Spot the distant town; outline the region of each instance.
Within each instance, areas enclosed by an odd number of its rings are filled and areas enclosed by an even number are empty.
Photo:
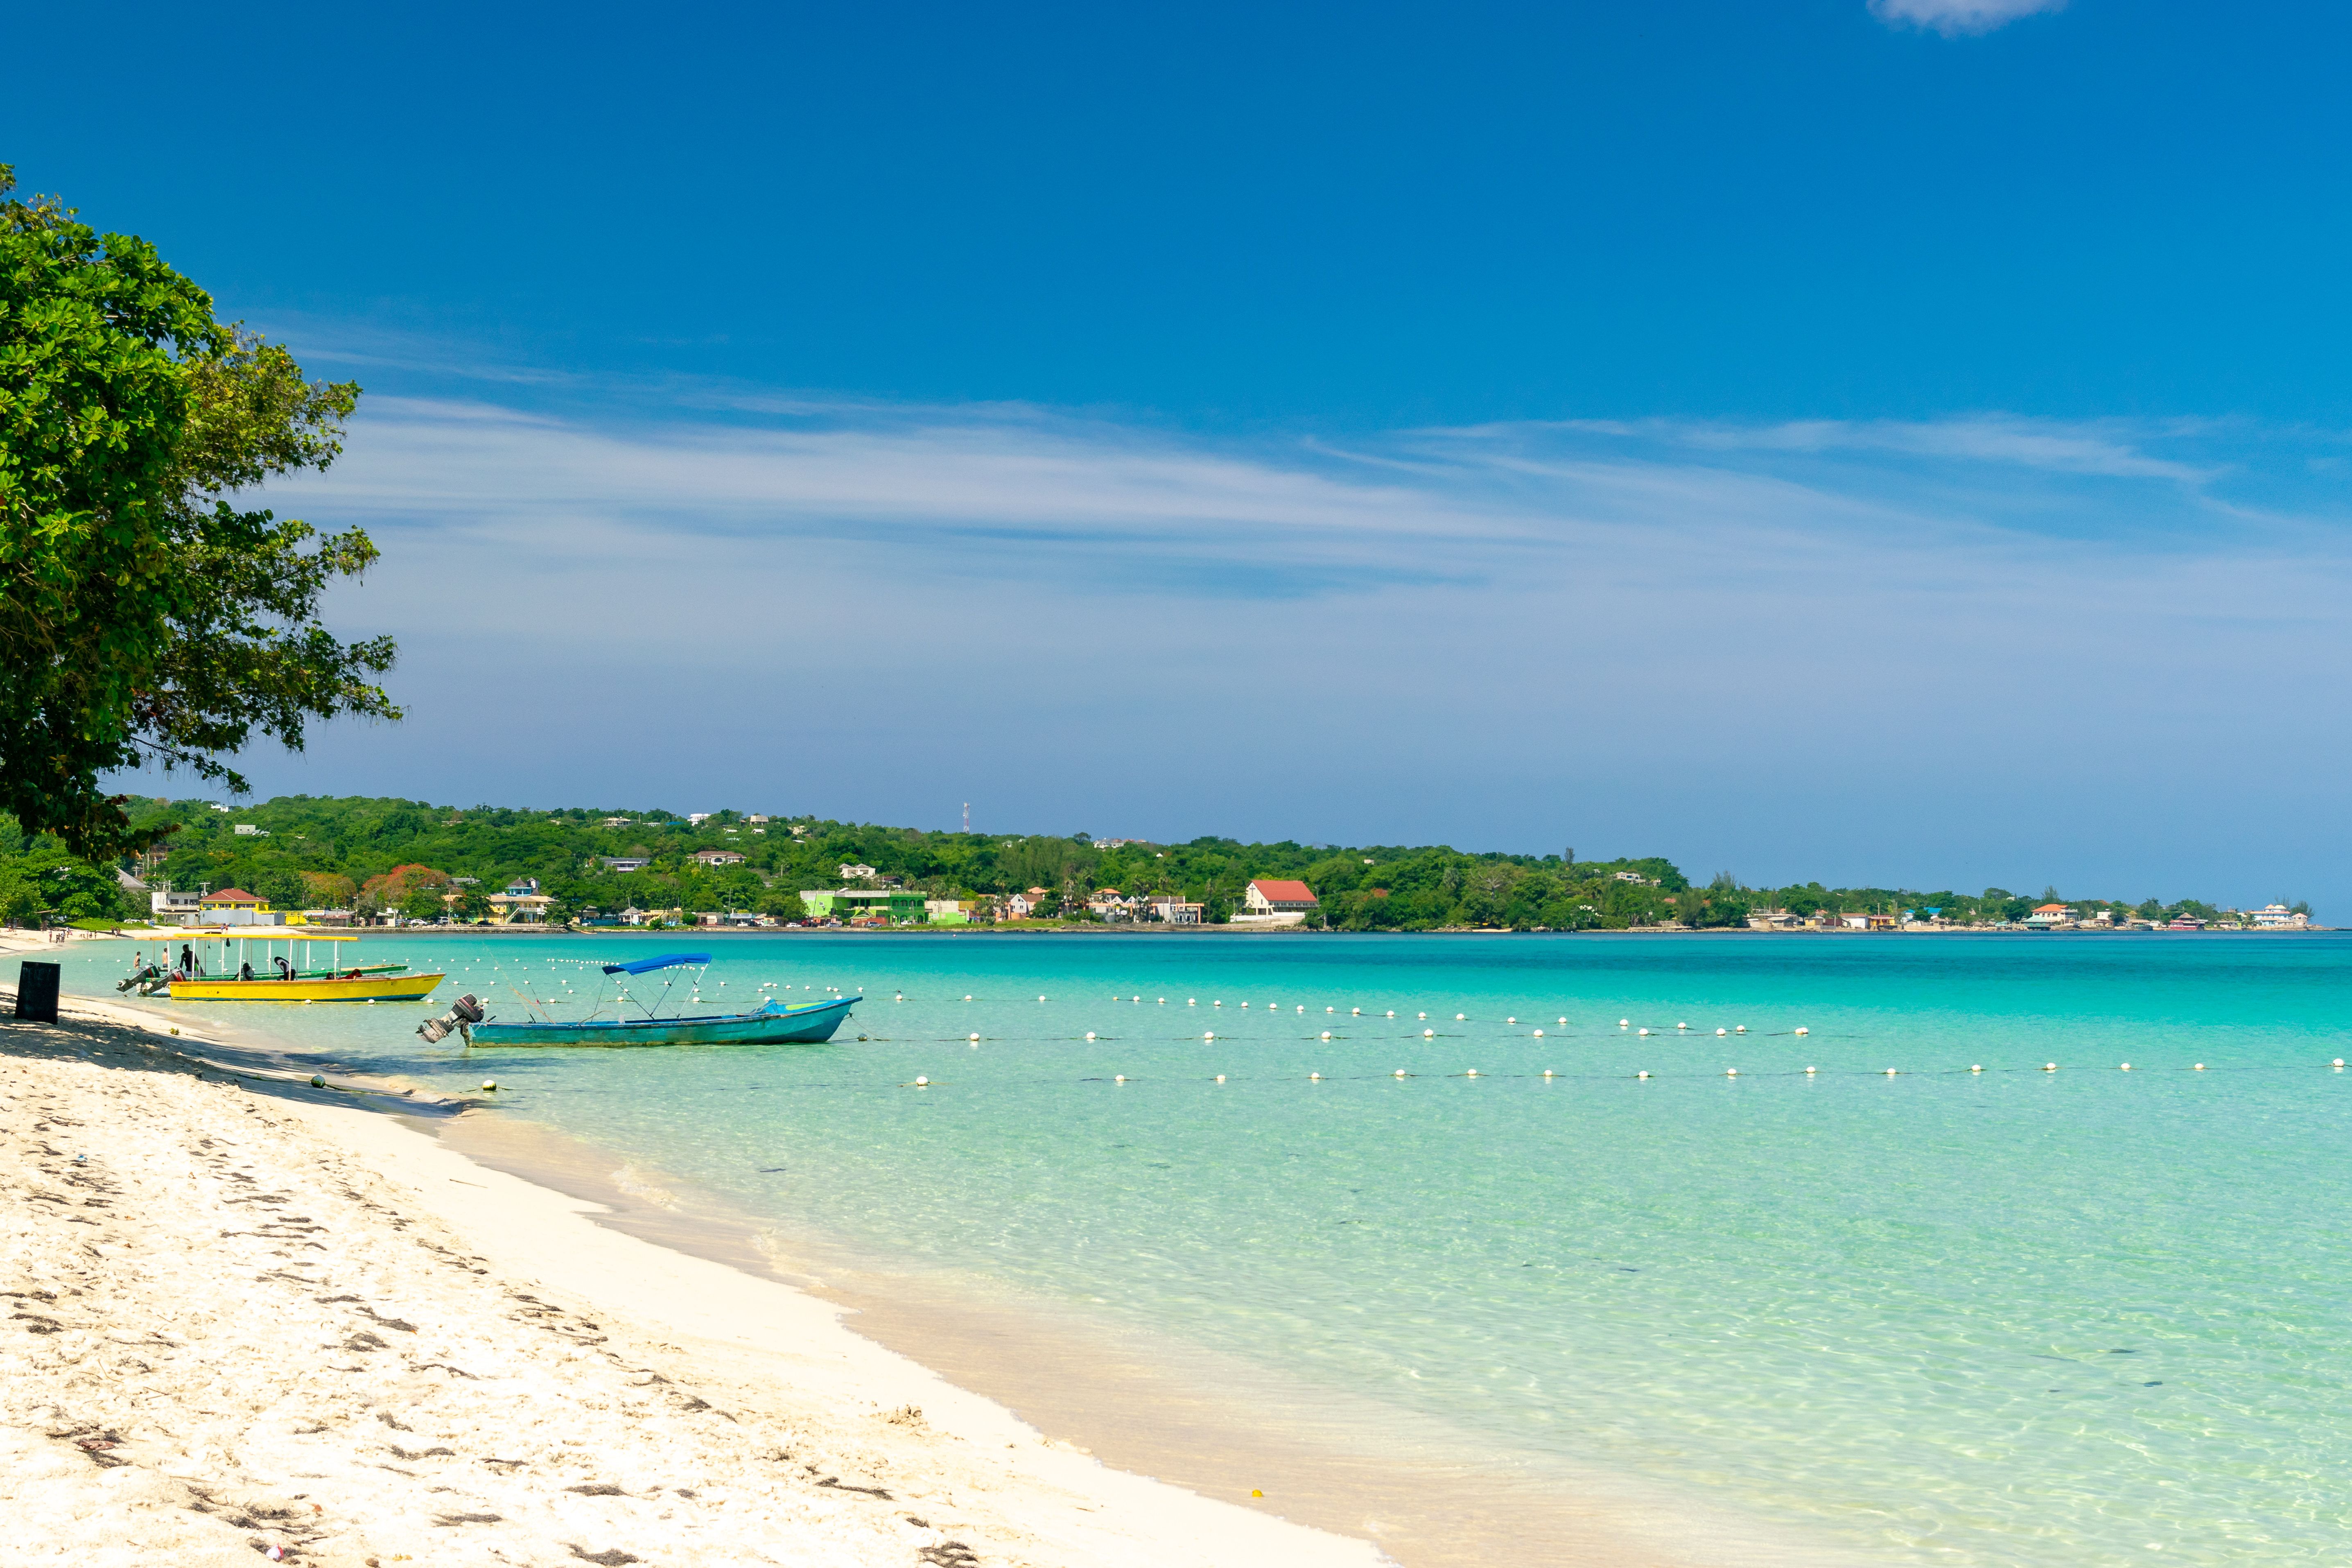
[[[2306,904],[2275,900],[2252,910],[2185,899],[2123,900],[1874,888],[1750,887],[1726,871],[1697,884],[1665,859],[1463,852],[1447,847],[1339,846],[1203,837],[1175,845],[1132,837],[934,832],[750,811],[462,809],[397,799],[289,796],[249,805],[152,799],[133,812],[140,826],[171,829],[152,851],[116,867],[75,862],[55,841],[0,832],[0,917],[14,924],[413,926],[422,924],[548,928],[1174,930],[1499,931],[1604,931],[1818,932],[2290,931],[2317,929]]]

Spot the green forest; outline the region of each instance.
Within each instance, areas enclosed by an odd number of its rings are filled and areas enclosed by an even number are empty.
[[[1307,880],[1321,900],[1320,925],[1351,931],[1464,929],[1619,930],[1672,922],[1699,928],[1743,927],[1752,910],[1939,914],[1958,924],[2014,921],[2057,895],[1875,888],[1749,887],[1727,871],[1698,884],[1661,857],[1592,861],[1429,847],[1251,844],[1218,837],[1096,848],[1089,834],[1013,836],[937,832],[802,817],[753,823],[744,813],[719,811],[698,825],[666,809],[454,807],[398,799],[284,796],[225,811],[208,801],[132,803],[132,827],[163,832],[142,874],[183,889],[241,888],[284,910],[327,908],[479,919],[488,896],[527,876],[555,900],[554,920],[614,915],[625,908],[802,916],[801,890],[840,886],[840,867],[856,863],[937,898],[969,897],[1044,887],[1043,917],[1085,920],[1084,895],[1108,886],[1129,894],[1178,894],[1202,904],[1213,924],[1235,912],[1250,879],[1278,876]],[[0,920],[99,922],[144,914],[143,900],[121,888],[112,868],[77,859],[56,838],[23,834],[13,819],[0,818]],[[2214,919],[2223,911],[2200,900],[2067,899],[2077,910]],[[739,852],[742,864],[707,868],[692,857],[709,848]],[[645,858],[644,868],[616,874],[606,858]]]

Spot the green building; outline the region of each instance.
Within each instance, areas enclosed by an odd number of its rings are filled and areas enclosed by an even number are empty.
[[[840,918],[845,921],[860,915],[877,914],[895,920],[922,921],[926,913],[923,893],[893,889],[846,889],[801,891],[800,896],[809,919]]]

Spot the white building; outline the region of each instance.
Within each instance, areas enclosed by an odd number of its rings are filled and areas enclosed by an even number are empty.
[[[1249,927],[1272,928],[1301,925],[1308,914],[1319,911],[1319,904],[1308,885],[1297,879],[1260,879],[1250,881],[1244,892],[1245,912],[1230,917],[1229,924]]]
[[[845,882],[873,880],[877,875],[877,868],[862,864],[844,863],[838,867],[839,879]]]
[[[2058,903],[2050,903],[2036,907],[2026,918],[2024,923],[2032,926],[2049,927],[2073,922],[2076,918],[2076,911],[2070,907]]]
[[[2308,914],[2289,910],[2285,906],[2274,902],[2259,910],[2252,911],[2249,918],[2254,926],[2264,929],[2285,929],[2305,928],[2309,925]]]

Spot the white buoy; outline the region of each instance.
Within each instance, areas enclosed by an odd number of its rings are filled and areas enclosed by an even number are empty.
[[[494,1079],[484,1079],[481,1086],[482,1089],[486,1091],[495,1091],[498,1087]]]
[[[1213,1040],[1215,1037],[1213,1031],[1204,1031],[1202,1037],[1205,1040]]]
[[[1801,1026],[1794,1030],[1795,1036],[1803,1037],[1809,1035],[1809,1029]]]
[[[1186,1005],[1189,1006],[1197,1005],[1197,998],[1188,998]]]
[[[1746,1032],[1745,1026],[1735,1026],[1735,1033],[1744,1034]]]
[[[971,994],[966,994],[962,999],[969,1002],[974,999]]]
[[[1305,1009],[1303,1005],[1298,1005],[1296,1009],[1297,1013],[1304,1015]],[[1327,1012],[1331,1009],[1327,1008]]]
[[[1396,1069],[1393,1074],[1394,1079],[1404,1079],[1408,1075],[1404,1069]]]
[[[1326,1010],[1327,1015],[1335,1014],[1336,1010],[1335,1006],[1327,1005]]]
[[[1433,1037],[1434,1031],[1425,1029],[1423,1033],[1425,1038]]]
[[[1516,1016],[1507,1017],[1507,1025],[1516,1025]]]
[[[1361,1016],[1361,1007],[1358,1006],[1356,1007],[1351,1007],[1351,1016]]]
[[[2346,1065],[2345,1058],[2334,1058],[2332,1066],[2336,1068],[2343,1068]]]
[[[1319,1037],[1323,1040],[1328,1041],[1332,1038],[1332,1035],[1330,1031],[1324,1031]]]
[[[1727,1037],[1727,1030],[1719,1026],[1715,1032],[1718,1037]]]
[[[1809,1075],[1814,1075],[1817,1071],[1816,1067],[1810,1065],[1804,1068],[1805,1073]]]
[[[2046,1072],[2054,1072],[2057,1068],[2057,1064],[2053,1062],[2045,1064],[2043,1070]]]
[[[1980,1064],[1971,1065],[1970,1071],[1973,1073],[1981,1073],[1984,1069]]]
[[[1675,1026],[1678,1030],[1684,1030],[1689,1027],[1686,1022],[1678,1021],[1677,1025]]]
[[[1558,1024],[1564,1026],[1569,1020],[1563,1016],[1557,1019]]]
[[[2194,1070],[2200,1071],[2205,1070],[2205,1064],[2200,1062],[2194,1064]]]
[[[1417,1019],[1425,1021],[1428,1016],[1425,1012],[1422,1012],[1417,1015]]]
[[[1387,1012],[1386,1016],[1392,1019],[1397,1016],[1395,1010],[1391,1009]]]
[[[1647,1027],[1643,1027],[1638,1032],[1638,1036],[1646,1037],[1652,1032]]]
[[[1041,1003],[1045,1002],[1046,998],[1044,994],[1040,994],[1037,999]]]
[[[2128,1062],[2119,1063],[2119,1070],[2126,1071],[2131,1070],[2131,1066]]]
[[[1166,1005],[1167,1001],[1166,997],[1162,996],[1156,999],[1159,1005]]]
[[[1477,1069],[1473,1068],[1466,1071],[1465,1076],[1469,1078],[1475,1078],[1478,1076]]]
[[[1738,1077],[1738,1070],[1736,1068],[1727,1068],[1726,1077]]]
[[[1533,1031],[1533,1037],[1538,1038],[1543,1037],[1543,1031],[1539,1028]]]
[[[1248,1009],[1252,1004],[1245,1000],[1241,1005],[1244,1009]]]
[[[1115,1082],[1122,1084],[1126,1081],[1124,1075],[1115,1075]]]
[[[1652,1075],[1645,1069],[1637,1072],[1637,1078],[1643,1079],[1648,1079]]]
[[[1547,1068],[1543,1070],[1542,1076],[1548,1079],[1551,1079],[1555,1076],[1552,1069]]]
[[[1096,1034],[1093,1032],[1087,1032],[1085,1036],[1085,1039],[1090,1042],[1096,1040]]]
[[[1319,1081],[1321,1077],[1319,1072],[1310,1072],[1310,1081]]]
[[[1219,1084],[1223,1084],[1227,1080],[1224,1074],[1216,1075],[1215,1081]]]
[[[928,1079],[927,1076],[919,1076],[915,1081],[917,1087],[928,1087]]]
[[[1885,1069],[1885,1076],[1892,1077],[1896,1075],[1897,1069],[1892,1068]]]
[[[1629,1027],[1630,1024],[1630,1020],[1625,1018],[1620,1018],[1620,1028]]]

